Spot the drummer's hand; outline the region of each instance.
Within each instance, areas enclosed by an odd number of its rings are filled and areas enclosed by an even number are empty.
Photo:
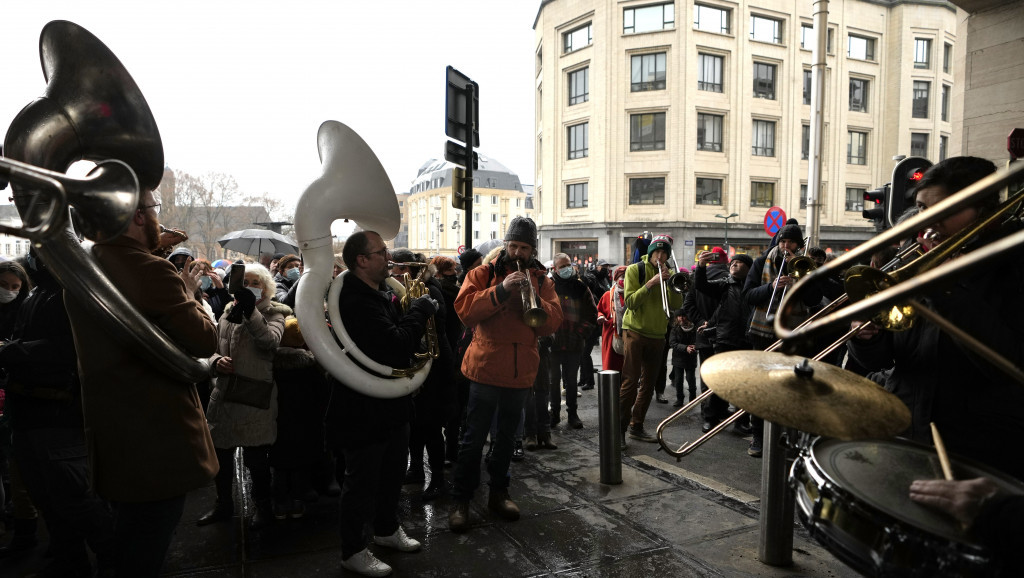
[[[930,506],[948,513],[964,524],[970,526],[986,501],[996,495],[999,490],[998,486],[990,479],[982,477],[970,480],[958,481],[934,480],[915,480],[910,486],[910,497],[913,501]]]
[[[862,340],[869,340],[875,337],[879,333],[880,329],[876,324],[872,323],[861,330],[855,335],[856,338]],[[855,320],[851,322],[850,329],[852,330],[861,325],[864,322]]]

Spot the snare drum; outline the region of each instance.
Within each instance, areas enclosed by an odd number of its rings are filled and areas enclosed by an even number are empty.
[[[819,439],[794,462],[789,481],[795,492],[800,519],[813,537],[844,562],[865,575],[886,576],[992,576],[999,570],[987,551],[952,517],[909,500],[909,485],[916,479],[940,479],[944,476],[934,448],[903,440],[842,441],[831,439]],[[1024,483],[979,464],[950,456],[955,479],[990,478],[1005,492],[1024,495]]]

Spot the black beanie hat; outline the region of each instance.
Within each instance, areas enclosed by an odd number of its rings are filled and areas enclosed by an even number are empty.
[[[468,248],[458,257],[463,271],[466,272],[470,266],[483,256],[479,251],[473,248]]]
[[[538,244],[537,233],[537,228],[535,223],[530,217],[515,217],[510,224],[503,241],[515,241],[528,244],[532,247],[536,248]]]
[[[743,254],[736,254],[731,261],[739,261],[746,264],[748,268],[753,266],[753,259],[749,255]]]
[[[778,237],[780,241],[784,239],[795,241],[799,247],[804,247],[804,237],[798,224],[788,224],[780,230]]]

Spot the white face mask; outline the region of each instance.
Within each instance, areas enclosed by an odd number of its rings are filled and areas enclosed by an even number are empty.
[[[200,276],[200,286],[201,290],[205,291],[209,289],[212,285],[212,279],[208,276]]]
[[[561,278],[565,279],[569,279],[573,277],[575,272],[573,266],[567,266],[558,270],[558,274]]]
[[[0,289],[0,304],[6,304],[11,302],[16,299],[19,293],[18,291],[11,291],[3,289]]]
[[[300,275],[299,269],[298,267],[294,267],[289,269],[286,274],[286,278],[293,281],[298,279]]]
[[[256,287],[246,287],[255,297],[257,301],[261,300],[263,296],[262,288]]]

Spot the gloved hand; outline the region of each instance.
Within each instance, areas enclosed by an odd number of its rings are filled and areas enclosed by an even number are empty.
[[[235,307],[240,309],[245,318],[249,318],[255,309],[257,300],[254,294],[246,287],[234,294],[237,303]]]
[[[410,310],[415,309],[420,311],[429,316],[434,315],[437,311],[439,306],[437,301],[428,295],[424,295],[413,300],[410,306]]]

